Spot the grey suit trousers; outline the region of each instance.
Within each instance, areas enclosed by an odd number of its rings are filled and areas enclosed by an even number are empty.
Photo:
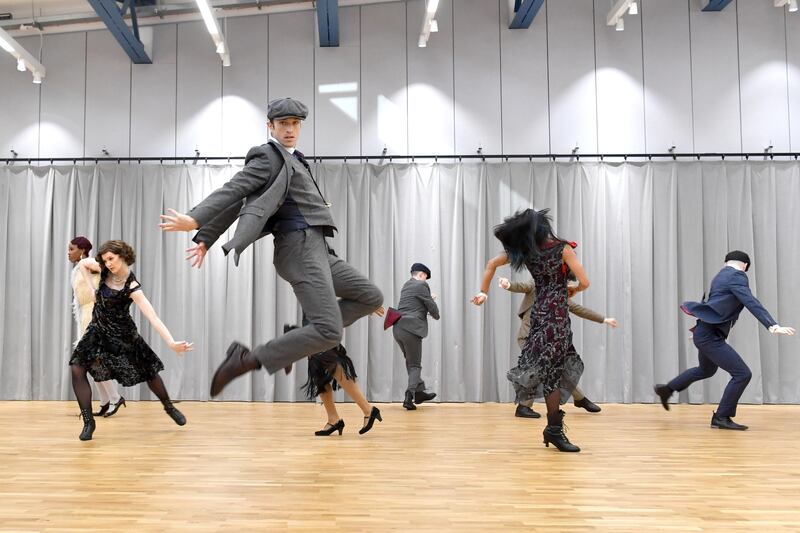
[[[399,323],[393,327],[393,337],[401,349],[405,359],[408,376],[408,386],[407,391],[416,392],[425,392],[425,384],[421,377],[422,342],[422,338],[399,327]]]
[[[320,227],[302,229],[275,238],[274,265],[279,276],[289,282],[308,321],[307,325],[300,327],[253,349],[254,355],[270,374],[308,356],[337,346],[341,340],[344,327],[373,312],[382,304],[383,296],[380,290],[358,271],[343,260],[329,253]]]

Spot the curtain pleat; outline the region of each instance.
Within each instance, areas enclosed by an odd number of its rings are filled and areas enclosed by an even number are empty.
[[[330,245],[382,289],[386,306],[396,304],[412,263],[423,262],[432,269],[431,290],[438,295],[442,319],[430,322],[430,334],[423,344],[423,379],[445,401],[511,401],[513,395],[504,374],[518,359],[516,310],[522,297],[492,286],[488,302],[479,309],[468,301],[477,292],[486,261],[502,250],[491,229],[507,215],[525,207],[550,208],[559,236],[578,242],[577,252],[592,283],[575,301],[620,321],[618,330],[573,317],[574,342],[586,365],[582,386],[592,400],[611,402],[652,402],[652,383],[665,381],[698,361],[689,334],[690,321],[677,308],[683,300],[700,300],[730,249],[745,249],[754,260],[749,274],[751,289],[782,325],[800,326],[800,286],[793,275],[800,258],[800,165],[796,162],[735,162],[559,163],[408,163],[388,164],[318,163],[313,170],[340,230]],[[210,379],[232,339],[252,345],[265,342],[300,320],[300,310],[288,284],[277,277],[272,261],[273,239],[263,239],[244,253],[237,268],[218,246],[232,235],[233,228],[211,250],[202,269],[192,269],[184,259],[191,235],[161,233],[156,224],[169,207],[185,212],[239,171],[239,166],[101,164],[96,166],[4,167],[0,175],[0,399],[69,399],[72,395],[67,364],[75,334],[67,246],[72,237],[85,234],[97,248],[105,239],[124,239],[136,248],[137,260],[133,268],[153,306],[176,338],[195,342],[195,351],[180,357],[169,350],[136,309],[133,314],[141,333],[165,362],[164,380],[172,396],[181,399],[207,400]],[[800,341],[768,334],[745,310],[729,338],[755,375],[742,400],[754,403],[800,403]],[[401,401],[407,378],[402,355],[378,317],[365,318],[346,330],[344,342],[369,399],[377,401]],[[300,388],[308,374],[304,360],[288,375],[257,372],[231,383],[221,399],[245,401],[304,401]],[[680,394],[684,402],[717,402],[729,377],[722,372]],[[127,399],[152,398],[145,385],[124,390]],[[503,267],[497,275],[523,281],[530,275]]]

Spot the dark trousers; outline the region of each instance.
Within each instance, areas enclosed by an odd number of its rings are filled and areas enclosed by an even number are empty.
[[[279,276],[289,282],[308,321],[303,327],[298,328],[253,349],[254,355],[270,374],[310,355],[325,351],[338,345],[342,337],[344,327],[373,312],[382,304],[383,298],[381,291],[364,276],[343,260],[329,253],[321,227],[313,227],[302,230],[294,231],[275,239],[274,265]]]
[[[735,416],[738,402],[752,376],[750,369],[739,355],[726,341],[725,335],[712,325],[698,321],[697,326],[694,330],[693,341],[698,350],[699,365],[685,371],[668,383],[669,387],[677,392],[683,390],[696,381],[709,378],[715,374],[718,368],[722,368],[731,375],[731,379],[725,389],[717,410],[717,416]]]
[[[421,377],[422,342],[422,338],[396,325],[393,329],[393,336],[396,342],[401,349],[405,359],[408,376],[408,384],[407,391],[413,392],[425,392],[425,384]]]

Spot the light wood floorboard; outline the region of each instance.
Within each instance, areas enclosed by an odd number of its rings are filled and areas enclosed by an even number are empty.
[[[799,406],[741,406],[737,421],[752,425],[747,433],[709,429],[712,406],[676,406],[668,413],[655,405],[603,405],[603,412],[594,416],[570,405],[566,408],[569,437],[584,450],[578,454],[560,453],[541,444],[544,421],[514,418],[511,404],[427,404],[409,413],[398,404],[379,405],[385,420],[363,437],[356,433],[363,419],[355,404],[342,404],[339,409],[347,424],[344,435],[322,438],[312,434],[324,424],[324,409],[314,404],[217,403],[183,402],[177,405],[189,418],[186,427],[175,426],[156,402],[132,402],[114,418],[99,419],[94,441],[78,442],[81,427],[74,402],[0,402],[0,531],[232,531],[329,530],[342,531],[638,531],[800,531]]]

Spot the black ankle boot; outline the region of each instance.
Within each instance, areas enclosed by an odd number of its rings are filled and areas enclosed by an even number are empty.
[[[405,398],[403,403],[403,407],[408,410],[416,410],[416,406],[414,404],[414,395],[411,390],[407,390],[405,394]]]
[[[186,424],[186,418],[171,402],[163,403],[165,411],[175,422],[177,425],[182,426]]]
[[[79,436],[80,441],[87,441],[92,439],[92,436],[96,426],[91,410],[87,409],[82,409],[80,413],[83,420],[84,424],[82,431]]]
[[[548,413],[548,424],[543,432],[544,444],[548,447],[551,442],[559,451],[566,452],[579,452],[580,448],[569,441],[565,434],[563,424],[563,419],[565,414],[562,409],[555,413]]]

